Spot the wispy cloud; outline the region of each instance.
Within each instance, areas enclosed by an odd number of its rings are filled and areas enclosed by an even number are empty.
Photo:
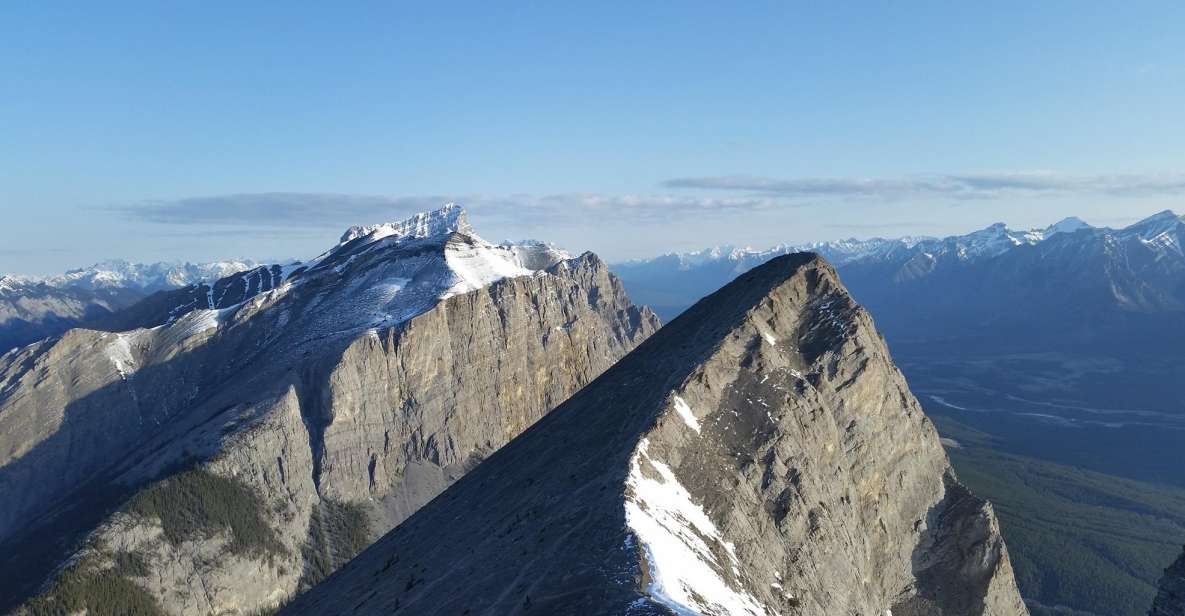
[[[913,221],[909,222],[864,223],[832,223],[821,225],[825,228],[857,232],[878,232],[886,230],[926,228],[939,226],[933,222],[921,221]]]
[[[773,208],[783,205],[778,198],[768,196],[704,197],[680,195],[609,195],[585,193],[542,195],[450,195],[376,196],[318,193],[255,193],[151,201],[108,208],[130,217],[153,223],[184,225],[198,224],[258,227],[316,227],[332,224],[394,220],[450,202],[463,204],[472,214],[511,221],[560,222],[586,222],[593,216],[642,221],[677,215],[705,215]]]
[[[807,198],[873,198],[891,200],[906,198],[994,199],[1020,195],[1049,194],[1099,194],[1143,196],[1176,195],[1185,193],[1185,174],[1152,174],[1080,175],[1043,171],[933,175],[890,179],[862,178],[811,178],[779,179],[738,175],[676,178],[662,182],[665,188],[730,191],[770,196],[775,195],[792,199]]]
[[[233,234],[233,229],[270,229],[272,233],[291,235],[309,229],[398,219],[454,201],[465,206],[475,218],[515,225],[587,225],[591,222],[664,222],[675,216],[690,220],[824,204],[842,200],[891,201],[938,199],[949,201],[1002,199],[1041,195],[1098,194],[1124,196],[1160,196],[1185,194],[1185,175],[1077,175],[1032,170],[1028,172],[952,174],[893,178],[810,178],[782,179],[748,176],[684,177],[663,181],[664,195],[614,195],[594,193],[514,194],[357,195],[324,193],[258,193],[221,195],[141,202],[107,208],[134,219],[163,225],[220,227]],[[918,226],[902,223],[901,227]]]

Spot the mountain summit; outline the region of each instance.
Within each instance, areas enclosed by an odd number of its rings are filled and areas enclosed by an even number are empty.
[[[1026,615],[991,507],[958,484],[933,428],[892,361],[868,314],[852,300],[829,265],[816,255],[796,254],[773,259],[705,298],[318,587],[284,610],[283,614],[687,614],[738,615],[913,614]]]
[[[366,238],[371,241],[393,236],[396,240],[415,239],[458,233],[472,234],[473,230],[469,225],[464,209],[452,202],[435,211],[417,214],[401,222],[350,227],[341,238],[340,243],[344,244],[360,238]]]

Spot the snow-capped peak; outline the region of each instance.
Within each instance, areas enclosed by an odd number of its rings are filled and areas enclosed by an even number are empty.
[[[1080,230],[1093,228],[1093,226],[1077,217],[1072,216],[1063,219],[1051,225],[1044,230],[1044,235],[1047,237],[1060,233],[1073,233]]]
[[[450,203],[435,211],[417,214],[403,221],[352,227],[341,237],[340,243],[316,258],[284,270],[279,283],[262,302],[273,302],[316,279],[318,291],[327,287],[335,290],[319,300],[318,315],[306,325],[314,331],[331,331],[336,335],[353,335],[358,332],[394,326],[430,309],[444,299],[483,288],[503,279],[534,275],[570,257],[567,253],[548,244],[533,241],[511,242],[495,245],[483,239],[468,225],[463,207]]]
[[[455,232],[472,233],[463,208],[455,203],[448,203],[441,208],[431,212],[419,213],[402,221],[362,226],[353,226],[342,235],[339,243],[343,244],[364,237],[373,241],[393,236],[398,241],[404,239],[419,239],[450,234]]]
[[[1133,234],[1145,239],[1150,239],[1174,229],[1185,222],[1185,218],[1179,216],[1170,210],[1164,210],[1129,226],[1122,231]]]
[[[182,287],[199,282],[216,280],[260,265],[252,260],[235,260],[204,263],[183,263],[171,262],[139,263],[122,260],[107,260],[87,267],[70,270],[62,274],[45,277],[9,277],[13,283],[41,283],[50,287],[92,290],[135,289],[149,291]]]

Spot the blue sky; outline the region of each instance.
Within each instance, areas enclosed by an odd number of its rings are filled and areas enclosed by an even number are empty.
[[[0,272],[47,273],[115,256],[134,260],[307,257],[330,245],[347,225],[393,219],[444,200],[460,200],[487,239],[538,237],[617,259],[724,243],[765,245],[845,236],[961,233],[1000,220],[1016,226],[1041,226],[1073,213],[1097,224],[1117,225],[1166,208],[1185,209],[1185,36],[1185,5],[1178,2],[854,3],[842,8],[786,3],[577,4],[503,7],[461,2],[430,8],[407,3],[110,3],[10,4],[0,24]]]

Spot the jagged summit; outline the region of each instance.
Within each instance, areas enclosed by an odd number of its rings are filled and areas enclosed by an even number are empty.
[[[468,224],[466,211],[460,206],[454,203],[448,203],[436,211],[418,213],[402,221],[361,226],[353,226],[344,233],[339,242],[343,244],[364,237],[372,241],[389,237],[393,237],[397,241],[407,239],[420,239],[437,236],[441,236],[456,232],[471,233],[472,229]]]
[[[156,297],[106,324],[110,329],[123,330],[172,323],[194,311],[230,311],[241,307],[250,300],[259,307],[269,305],[301,286],[329,291],[320,302],[319,311],[325,318],[324,328],[346,336],[368,329],[393,326],[427,310],[443,299],[485,287],[503,279],[537,275],[572,256],[549,244],[536,241],[493,244],[481,238],[467,222],[464,208],[450,202],[438,210],[420,213],[398,222],[351,227],[336,245],[315,258],[304,262],[258,267],[219,280],[199,283],[160,297]],[[226,323],[227,313],[221,312],[218,321]]]

